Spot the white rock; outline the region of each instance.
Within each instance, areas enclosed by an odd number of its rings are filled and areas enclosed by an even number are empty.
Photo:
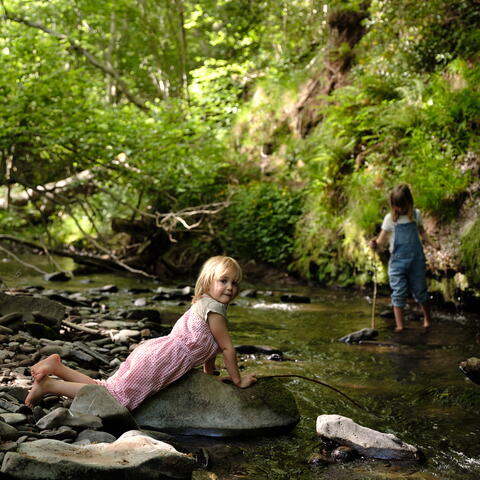
[[[343,445],[349,446],[356,450],[360,455],[373,458],[399,460],[417,460],[422,456],[417,448],[404,442],[392,434],[385,434],[366,427],[361,426],[355,423],[352,419],[338,415],[322,415],[317,418],[316,429],[318,435],[325,437]]]

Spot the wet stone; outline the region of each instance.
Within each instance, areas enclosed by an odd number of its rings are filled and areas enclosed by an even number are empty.
[[[43,276],[44,280],[54,282],[63,282],[71,280],[71,276],[64,272],[54,272],[52,273],[46,274]]]
[[[137,424],[130,412],[123,406],[103,387],[99,385],[85,385],[78,393],[72,403],[70,409],[70,413],[82,415],[94,416],[100,419],[106,430],[110,433],[117,435],[121,434],[125,431],[138,428]]]
[[[480,359],[476,357],[472,357],[464,361],[460,362],[459,367],[460,369],[465,375],[468,378],[473,382],[480,385]]]
[[[15,441],[19,438],[20,434],[16,428],[2,421],[0,421],[0,439],[5,440],[10,440]]]
[[[15,451],[17,447],[17,442],[11,441],[1,441],[0,444],[0,464],[1,464],[5,452],[11,451]]]
[[[144,298],[138,298],[140,299],[135,299],[133,303],[135,307],[145,307],[147,304],[147,300]]]
[[[37,422],[46,415],[47,412],[41,407],[39,405],[35,405],[33,409],[32,410],[33,420],[34,418],[35,424]]]
[[[146,319],[150,321],[159,322],[161,321],[161,317],[159,311],[155,309],[131,309],[133,310],[124,311],[122,315],[124,319],[137,320]]]
[[[4,315],[0,317],[0,325],[6,326],[7,327],[12,323],[16,322],[20,320],[21,321],[24,315],[20,312],[11,312],[11,313]]]
[[[118,286],[111,284],[112,285],[107,285],[101,286],[103,287],[89,289],[89,293],[117,293],[119,290]]]
[[[366,457],[389,460],[421,460],[422,455],[418,449],[414,446],[404,442],[392,434],[386,434],[360,425],[356,423],[350,418],[338,415],[320,415],[317,419],[316,428],[317,434],[334,442],[351,447],[359,454]]]
[[[378,330],[371,328],[364,328],[339,338],[339,341],[345,343],[357,343],[364,340],[369,340],[378,337]]]
[[[52,429],[61,426],[65,426],[89,428],[101,428],[103,424],[100,418],[93,415],[70,411],[67,408],[59,407],[46,415],[36,423],[36,426],[41,429]]]
[[[239,345],[234,347],[237,353],[244,354],[253,354],[272,355],[277,354],[275,355],[284,356],[282,351],[269,346],[259,345]]]
[[[242,290],[239,295],[240,297],[249,298],[256,298],[257,296],[257,291],[253,289],[245,289],[247,290]]]
[[[27,421],[27,417],[25,414],[21,413],[3,413],[1,414],[0,415],[0,419],[11,426],[23,423]]]
[[[0,334],[5,335],[13,334],[14,332],[14,330],[10,328],[3,325],[0,325]]]
[[[291,294],[285,294],[280,296],[280,300],[285,303],[310,303],[311,301],[310,297],[301,295]]]
[[[24,405],[17,403],[10,402],[1,398],[0,399],[0,407],[8,412],[13,413],[23,413],[27,412],[27,414],[30,410],[30,409]]]
[[[333,461],[338,462],[344,463],[352,461],[359,457],[356,451],[350,447],[346,446],[340,446],[336,448],[331,452],[331,457]]]
[[[114,442],[117,438],[113,435],[109,433],[104,431],[100,431],[96,430],[86,429],[79,433],[74,443],[76,445],[80,444],[85,445],[96,443],[110,443]]]
[[[57,429],[51,430],[43,430],[40,435],[45,438],[60,440],[72,440],[77,438],[77,432],[73,428],[66,426],[61,426]]]
[[[311,465],[318,466],[325,465],[331,463],[331,457],[324,453],[320,453],[316,452],[310,455],[307,459],[307,463]]]

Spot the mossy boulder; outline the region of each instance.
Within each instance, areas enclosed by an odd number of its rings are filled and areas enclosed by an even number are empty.
[[[280,382],[274,379],[261,379],[254,385],[246,389],[241,389],[233,385],[219,382],[215,377],[207,375],[195,369],[165,389],[150,397],[132,413],[140,427],[173,433],[225,437],[275,433],[287,431],[295,426],[299,420],[299,414],[294,397]]]

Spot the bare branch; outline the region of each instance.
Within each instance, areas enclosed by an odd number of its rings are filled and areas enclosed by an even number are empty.
[[[149,278],[153,279],[156,277],[141,270],[134,269],[125,264],[125,263],[112,260],[93,255],[83,255],[75,251],[55,248],[49,249],[49,254],[72,258],[76,263],[91,265],[114,271],[125,270],[131,273],[137,274]],[[9,235],[0,234],[0,242],[4,241],[8,241],[21,244],[35,250],[45,251],[45,247],[41,245]],[[37,269],[41,273],[43,274],[48,273]],[[19,259],[18,259],[19,263],[24,263]],[[18,257],[14,259],[17,260]]]
[[[23,261],[11,251],[1,246],[0,245],[0,250],[7,254],[7,255],[11,257],[17,262],[22,265],[32,269],[39,273],[43,275],[47,274],[48,272],[42,270],[34,265],[28,263]]]

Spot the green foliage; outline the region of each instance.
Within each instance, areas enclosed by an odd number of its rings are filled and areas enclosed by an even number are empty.
[[[427,2],[419,2],[412,0],[375,0],[370,7],[370,16],[367,22],[368,34],[361,40],[366,56],[361,62],[369,69],[378,73],[393,75],[415,76],[418,72],[432,72],[443,67],[456,58],[461,57],[466,59],[476,57],[479,51],[480,41],[478,26],[480,7],[475,0],[434,0]]]
[[[23,187],[56,181],[87,169],[95,174],[88,190],[41,212],[38,204],[0,213],[0,229],[27,228],[37,236],[41,225],[47,225],[51,241],[80,242],[89,235],[108,239],[113,217],[136,218],[141,210],[152,215],[224,200],[233,192],[232,203],[219,223],[223,228],[218,237],[222,248],[237,255],[286,266],[320,282],[352,284],[371,267],[365,241],[376,233],[387,207],[388,191],[403,180],[412,186],[417,207],[445,222],[453,221],[465,192],[475,180],[466,166],[479,152],[480,82],[478,21],[480,8],[475,0],[416,2],[409,0],[376,0],[370,3],[365,19],[365,2],[332,0],[253,1],[247,0],[139,2],[82,0],[77,2],[5,0],[0,39],[0,181],[4,195],[7,184],[15,182],[12,193],[20,192]],[[468,232],[461,243],[468,271],[475,272],[474,235]],[[206,244],[200,234],[190,245]]]
[[[417,207],[446,221],[452,220],[456,215],[458,203],[473,179],[462,166],[463,158],[471,149],[476,150],[478,142],[474,133],[480,113],[476,84],[469,79],[477,77],[477,67],[469,68],[464,62],[456,61],[449,66],[450,77],[436,74],[428,81],[419,77],[414,81],[369,74],[362,70],[357,71],[353,85],[337,89],[331,96],[332,103],[323,107],[324,119],[298,150],[300,157],[305,164],[304,175],[308,182],[307,195],[303,217],[297,228],[296,268],[323,281],[331,276],[331,271],[338,275],[340,259],[347,260],[360,269],[368,268],[371,261],[365,241],[375,234],[386,210],[389,191],[396,183],[405,182],[411,184]]]
[[[461,260],[467,277],[472,283],[476,285],[480,284],[480,221],[478,218],[470,227],[465,234],[462,235],[460,240],[461,242],[460,251],[462,259]]]
[[[232,203],[225,213],[225,224],[220,233],[222,246],[224,250],[242,258],[247,258],[279,265],[287,265],[291,258],[293,247],[293,233],[300,212],[301,200],[301,195],[286,188],[272,183],[260,183],[256,182],[237,189],[231,199]]]

